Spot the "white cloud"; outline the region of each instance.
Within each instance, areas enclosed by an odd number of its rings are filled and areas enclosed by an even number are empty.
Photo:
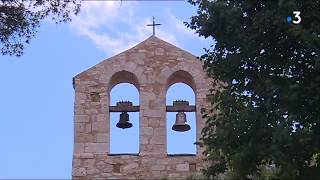
[[[189,28],[188,28],[184,25],[183,21],[179,19],[168,9],[166,12],[167,13],[169,18],[170,24],[173,24],[176,30],[180,32],[178,33],[183,33],[185,35],[193,37],[195,36],[195,32]]]
[[[143,17],[138,15],[141,10],[142,9],[138,6],[140,2],[125,1],[122,3],[118,1],[83,1],[80,14],[74,18],[70,25],[71,29],[77,33],[78,35],[86,37],[96,44],[97,48],[101,49],[109,55],[113,55],[123,51],[135,45],[144,40],[152,34],[152,27],[147,27],[146,24],[150,24],[152,21],[152,17]],[[198,36],[184,25],[182,20],[178,19],[170,10],[164,10],[162,14],[166,17],[166,22],[160,22],[164,25],[156,28],[156,36],[177,46],[183,47],[178,40],[178,36],[184,43],[186,38],[198,38]]]
[[[198,34],[196,34],[195,30],[193,30],[187,27],[184,23],[184,21],[178,18],[172,13],[170,9],[167,9],[166,14],[167,12],[167,16],[168,14],[170,24],[174,25],[176,31],[177,31],[176,33],[185,35],[189,37],[190,38],[196,38],[201,40],[205,40],[205,38],[203,37],[199,37]]]
[[[79,35],[87,37],[95,43],[97,47],[103,50],[108,53],[117,53],[127,48],[129,44],[133,44],[127,39],[122,37],[120,32],[116,27],[120,19],[121,22],[121,14],[125,12],[125,16],[130,15],[134,15],[129,11],[124,11],[125,8],[129,8],[134,3],[127,3],[124,5],[116,1],[83,1],[80,14],[77,16],[73,17],[73,20],[70,26],[72,30],[76,32]],[[112,34],[107,34],[107,32],[112,32]]]
[[[113,23],[114,19],[116,19],[118,15],[119,8],[119,4],[115,1],[103,1],[105,2],[99,1],[83,1],[82,3],[80,15],[73,18],[73,22],[71,25],[88,29],[91,28],[98,28],[109,23]]]

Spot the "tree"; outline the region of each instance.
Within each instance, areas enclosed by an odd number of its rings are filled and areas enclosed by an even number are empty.
[[[78,14],[80,9],[80,1],[74,0],[29,0],[0,0],[0,43],[1,53],[4,55],[12,55],[21,56],[23,53],[25,45],[29,43],[31,38],[34,37],[41,23],[41,21],[48,17],[52,18],[56,23],[67,22],[71,20],[71,14]]]
[[[236,0],[188,0],[191,4],[197,6],[197,13],[186,25],[197,32],[201,36],[214,38],[216,44],[207,50],[201,58],[204,62],[204,68],[213,82],[209,97],[212,105],[203,115],[206,120],[206,125],[202,132],[202,141],[209,166],[204,172],[209,178],[228,171],[238,178],[249,178],[255,176],[262,176],[263,169],[273,168],[277,178],[295,179],[304,178],[320,178],[319,158],[320,148],[320,60],[319,56],[320,40],[320,0],[306,0],[302,1],[288,0],[267,1],[257,0],[248,1]],[[289,16],[296,21],[300,17],[295,17],[292,11],[300,11],[301,22],[297,24],[291,23]]]

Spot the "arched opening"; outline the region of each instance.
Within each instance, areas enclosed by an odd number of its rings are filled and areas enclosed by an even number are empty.
[[[129,116],[130,123],[132,124],[132,127],[124,129],[120,128],[116,126],[119,121],[120,116],[121,112],[110,112],[110,154],[134,154],[139,153],[139,112],[128,112]],[[110,106],[116,106],[117,102],[124,101],[128,101],[132,102],[134,106],[139,105],[139,92],[137,88],[133,85],[129,83],[121,83],[116,85],[111,89],[110,94]]]
[[[116,126],[119,121],[121,112],[117,111],[118,112],[110,112],[109,130],[110,144],[109,150],[110,154],[135,154],[139,153],[139,112],[131,112],[129,111],[124,113],[129,115],[129,121],[133,126],[129,128],[120,128]],[[137,77],[133,73],[126,71],[119,71],[112,76],[110,80],[108,93],[109,92],[110,107],[113,106],[113,107],[117,106],[117,103],[123,101],[131,101],[133,106],[139,106],[139,85]]]
[[[194,144],[196,141],[196,117],[195,112],[185,112],[188,125],[192,128],[189,131],[179,132],[172,130],[172,126],[176,123],[176,116],[177,112],[167,112],[166,116],[167,120],[166,122],[167,142],[167,152],[169,155],[182,154],[196,154],[196,145]],[[179,83],[179,81],[172,83],[169,82],[170,85],[167,91],[166,98],[166,106],[173,106],[173,101],[180,100],[185,100],[189,102],[189,105],[195,105],[195,94],[193,89],[188,85],[184,83]],[[188,81],[191,82],[193,81]]]

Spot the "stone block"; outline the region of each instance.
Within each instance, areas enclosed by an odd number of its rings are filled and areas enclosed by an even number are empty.
[[[91,131],[91,123],[75,123],[75,128],[77,133],[90,133]]]
[[[166,128],[162,128],[164,127],[160,128],[154,128],[154,136],[165,136],[166,134]]]
[[[90,119],[88,115],[75,115],[75,122],[81,123],[82,122],[89,122]]]
[[[108,134],[106,133],[98,133],[97,135],[96,133],[96,137],[97,141],[95,142],[105,143],[109,142]]]
[[[84,143],[75,143],[74,146],[74,153],[84,153]]]
[[[153,170],[152,172],[151,170],[151,174],[154,176],[152,177],[160,177],[161,175],[161,171],[157,170]]]
[[[98,114],[98,110],[95,108],[88,108],[90,109],[86,109],[85,112],[85,113],[89,115],[90,113],[90,115],[94,114]]]
[[[108,126],[107,121],[99,121],[95,122],[92,122],[92,132],[99,133],[107,133],[108,131]]]
[[[139,52],[137,53],[133,53],[131,57],[130,55],[130,58],[143,60],[145,57],[146,56],[144,52]]]
[[[113,164],[112,167],[112,172],[116,173],[120,173],[121,171],[121,164],[117,163],[118,164]]]
[[[181,177],[179,173],[169,173],[168,177],[171,178],[177,178]]]
[[[166,166],[165,168],[165,165],[152,165],[151,168],[151,170],[165,170]]]
[[[91,102],[100,102],[100,100],[101,98],[99,93],[97,92],[91,92],[90,94],[90,98]]]
[[[93,168],[92,169],[88,169],[86,173],[86,174],[91,175],[98,174],[100,172],[99,169]]]
[[[191,172],[195,172],[196,170],[196,163],[190,163],[189,166],[189,171]]]
[[[176,166],[176,170],[179,171],[189,171],[189,164],[185,163],[183,164],[177,164]]]
[[[97,121],[107,121],[107,115],[103,114],[98,114],[97,117]]]
[[[141,92],[142,100],[143,101],[148,101],[156,99],[156,95],[152,92]]]
[[[186,59],[182,57],[178,57],[177,60],[180,61],[185,61]]]
[[[86,176],[86,169],[84,168],[74,168],[72,174],[73,176],[80,177]]]
[[[84,105],[76,104],[74,108],[74,113],[77,115],[81,115],[85,114],[85,106]]]
[[[167,55],[172,56],[181,57],[182,55],[182,51],[176,50],[169,50],[167,53]]]
[[[92,142],[96,142],[96,136],[92,134],[80,133],[76,132],[78,133],[76,133],[75,142],[80,143]]]
[[[135,69],[137,66],[137,64],[132,62],[130,62],[126,63],[126,65],[127,69],[134,70],[135,70]],[[144,55],[144,54],[143,53],[143,55]]]
[[[160,164],[165,165],[169,164],[170,160],[168,159],[161,159],[157,160],[157,163]]]
[[[153,136],[150,141],[150,144],[153,144],[162,145],[166,144],[166,136]]]
[[[104,166],[105,164],[106,163],[102,160],[99,161],[95,164],[98,166]]]
[[[113,171],[113,166],[111,165],[106,165],[104,169],[103,170],[104,173],[109,173]],[[120,168],[119,171],[120,173]]]
[[[92,158],[93,159],[85,159],[83,162],[83,167],[90,168],[94,168],[95,166],[95,164],[96,160]]]
[[[150,118],[148,121],[148,126],[151,127],[156,128],[160,127],[160,120],[155,118],[150,119],[152,118]]]
[[[128,171],[135,168],[139,167],[138,163],[134,162],[130,163],[129,164],[124,166],[123,169],[124,171]]]
[[[78,159],[74,158],[72,162],[72,166],[75,168],[77,168],[81,166],[81,159]]]
[[[75,96],[75,101],[79,103],[80,104],[85,103],[85,101],[87,98],[86,94],[84,93],[76,93]]]
[[[153,128],[151,127],[143,127],[142,129],[141,127],[140,133],[141,131],[141,135],[143,135],[152,136],[153,134]]]
[[[149,110],[145,110],[143,115],[144,117],[153,118],[153,117],[156,118],[161,118],[162,117],[164,112],[159,110],[155,110],[147,109]]]
[[[146,53],[145,52],[147,51],[144,49],[139,49],[138,52]]]
[[[141,136],[140,139],[140,143],[143,144],[149,144],[149,138],[145,136]]]
[[[91,153],[74,153],[74,158],[86,159],[93,158],[94,158],[94,155]]]
[[[108,148],[109,148],[107,143],[85,143],[85,152],[92,153],[106,153],[108,152]]]
[[[164,49],[162,48],[156,48],[155,51],[155,55],[160,56],[164,55]]]
[[[160,126],[158,127],[165,127],[166,125],[166,119],[164,119],[160,120],[160,124],[159,122]]]

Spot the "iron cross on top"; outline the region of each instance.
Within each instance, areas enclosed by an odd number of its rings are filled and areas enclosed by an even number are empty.
[[[151,24],[146,25],[149,26],[153,26],[153,36],[155,36],[155,26],[158,26],[162,24],[157,24],[155,23],[155,19],[153,16],[153,23]]]

